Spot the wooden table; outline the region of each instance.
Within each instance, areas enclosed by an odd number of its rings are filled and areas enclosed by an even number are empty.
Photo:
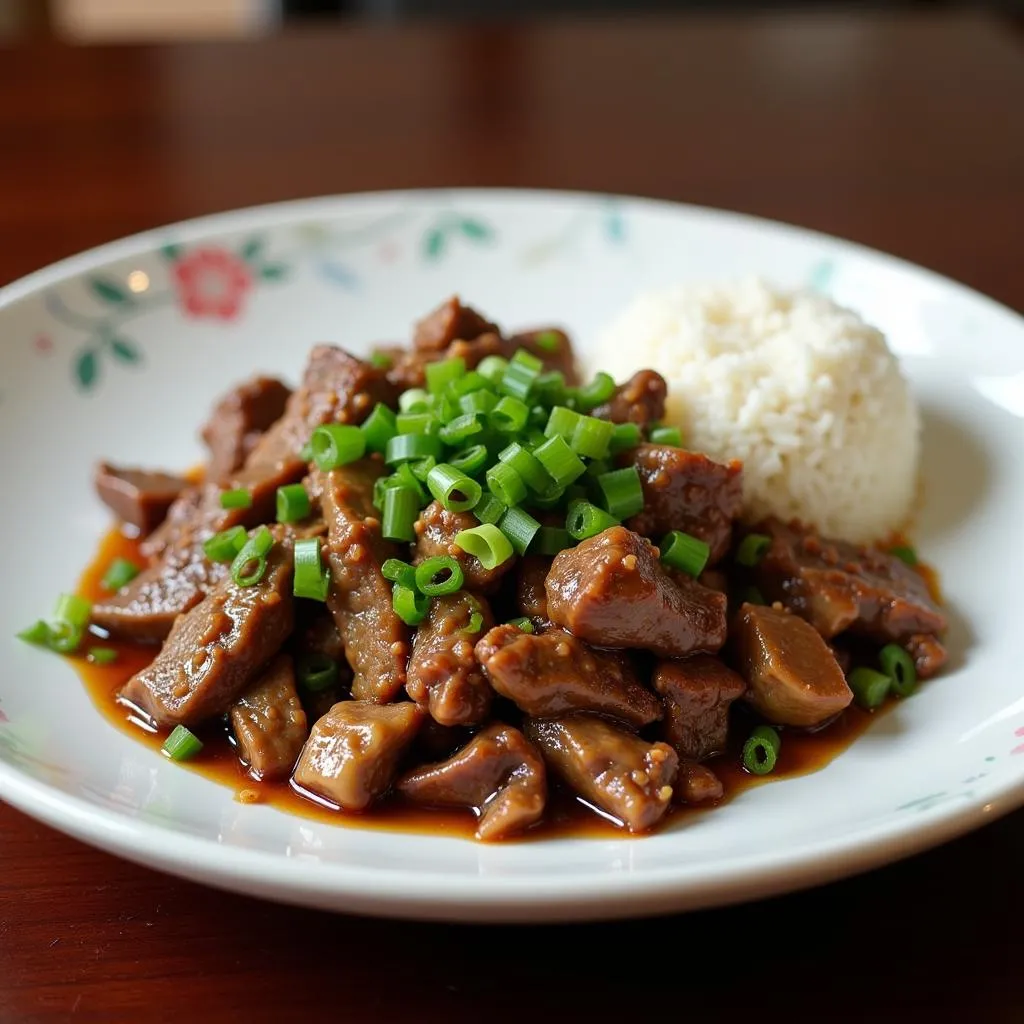
[[[1024,33],[976,15],[558,23],[543,28],[310,31],[248,44],[78,51],[43,45],[0,53],[0,282],[107,239],[179,218],[294,196],[405,186],[472,185],[549,186],[643,193],[748,211],[844,235],[926,264],[1024,310]],[[186,884],[102,855],[0,806],[0,1021],[221,1019],[225,1020],[466,1021],[617,1019],[620,1014],[667,1013],[682,1019],[816,1020],[1024,1020],[1019,964],[1024,950],[1024,812],[931,853],[861,878],[776,901],[660,921],[544,929],[469,929],[348,919],[268,905]]]

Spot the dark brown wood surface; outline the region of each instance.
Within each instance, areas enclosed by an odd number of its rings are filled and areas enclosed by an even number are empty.
[[[570,23],[515,29],[312,30],[259,42],[136,49],[69,49],[46,45],[0,51],[0,283],[93,244],[178,218],[296,196],[405,186],[518,185],[633,192],[733,208],[837,233],[928,265],[1024,310],[1024,33],[1003,22],[974,15],[883,16]],[[447,1021],[612,1020],[656,1014],[683,1020],[1023,1020],[1024,812],[913,860],[823,889],[759,904],[662,920],[558,928],[480,929],[365,921],[273,906],[176,881],[88,849],[0,805],[0,1020]]]

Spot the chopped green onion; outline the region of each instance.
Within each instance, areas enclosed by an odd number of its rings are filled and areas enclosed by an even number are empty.
[[[420,506],[425,505],[429,500],[425,487],[413,470],[412,463],[404,463],[395,469],[394,473],[387,479],[390,487],[404,487],[414,492],[417,496]],[[416,465],[426,461],[433,457],[429,456],[424,460],[417,460]],[[429,469],[427,475],[429,476]]]
[[[527,497],[527,487],[519,473],[511,466],[503,462],[498,462],[486,471],[486,480],[490,492],[505,505],[509,507],[517,505]]]
[[[615,425],[608,421],[589,416],[582,416],[577,423],[570,442],[573,450],[579,455],[595,459],[603,459],[608,453],[610,442],[614,433]]]
[[[602,509],[584,500],[576,500],[570,503],[568,515],[566,521],[566,529],[570,537],[579,541],[595,536],[607,529],[619,524],[618,520]]]
[[[314,462],[323,471],[329,471],[362,458],[366,450],[366,437],[359,427],[334,423],[320,426],[315,429],[311,438]]]
[[[119,591],[139,574],[140,568],[132,562],[123,558],[115,558],[108,567],[101,581],[101,586],[108,591]]]
[[[359,428],[364,435],[365,439],[366,450],[373,452],[383,453],[389,440],[397,434],[396,415],[390,408],[382,403],[377,403],[367,418]]]
[[[457,356],[427,364],[425,370],[427,389],[432,394],[439,394],[451,383],[466,373],[465,359]]]
[[[412,388],[400,393],[398,400],[398,408],[401,413],[419,413],[430,412],[433,407],[431,396],[423,388]]]
[[[917,566],[919,560],[915,549],[908,545],[899,545],[889,549],[889,553],[911,567]]]
[[[389,558],[384,561],[381,570],[383,577],[389,581],[398,583],[411,589],[415,589],[415,567],[397,558]]]
[[[17,638],[23,641],[37,646],[50,647],[54,632],[50,625],[42,620],[37,620],[35,623],[16,634]]]
[[[322,602],[326,601],[330,583],[330,572],[323,564],[321,553],[321,541],[319,537],[299,539],[294,543],[294,568],[293,591],[295,596]]]
[[[575,452],[570,447],[564,438],[557,434],[543,441],[532,453],[558,487],[563,488],[572,483],[585,472],[586,466]]]
[[[431,598],[401,584],[396,583],[393,588],[393,609],[402,621],[408,625],[413,626],[417,625],[425,619],[429,611]]]
[[[392,357],[383,352],[376,352],[370,355],[369,361],[371,366],[377,369],[386,370],[391,368],[393,364]]]
[[[97,646],[95,647],[90,647],[87,652],[87,660],[94,664],[101,665],[105,665],[110,664],[116,661],[118,657],[118,651],[113,648]]]
[[[483,431],[483,425],[476,414],[463,414],[454,418],[440,429],[439,435],[442,441],[451,446],[460,446]]]
[[[466,626],[460,632],[467,634],[478,634],[481,630],[484,624],[483,614],[478,601],[473,595],[468,593],[464,595],[471,609],[469,621]]]
[[[532,621],[526,616],[510,619],[507,624],[515,627],[528,634],[534,634],[536,631]]]
[[[695,578],[699,576],[706,566],[710,555],[710,548],[707,543],[682,531],[674,530],[665,536],[660,545],[661,561],[672,568],[685,573]]]
[[[592,459],[587,466],[587,476],[595,480],[603,474],[611,471],[613,467],[607,459]]]
[[[64,621],[59,621],[52,624],[51,629],[51,634],[47,642],[49,648],[59,654],[71,654],[77,651],[82,641],[84,634],[84,628]]]
[[[431,470],[437,465],[437,459],[433,456],[428,456],[422,459],[413,462],[405,464],[419,481],[425,482]]]
[[[204,552],[211,561],[223,563],[232,561],[242,549],[248,538],[247,532],[243,526],[235,526],[215,534],[203,543]]]
[[[542,361],[528,352],[524,349],[520,349],[513,356],[498,386],[498,390],[503,394],[523,400],[527,398],[536,379],[543,369]]]
[[[223,509],[243,509],[252,507],[252,496],[250,491],[246,489],[236,489],[222,492],[220,493],[220,504]]]
[[[321,652],[312,651],[301,655],[297,660],[296,667],[296,674],[300,687],[309,693],[316,693],[324,691],[335,684],[340,676],[338,662]]]
[[[384,493],[383,499],[381,536],[387,540],[413,542],[417,539],[414,527],[420,507],[418,496],[414,490],[406,487],[398,486],[388,488]]]
[[[480,523],[486,523],[497,524],[506,511],[506,505],[492,494],[484,493],[472,512]]]
[[[528,513],[518,507],[509,507],[498,524],[502,532],[509,541],[516,553],[522,556],[527,552],[533,539],[540,529],[541,524]]]
[[[456,399],[474,392],[488,389],[491,385],[478,371],[473,370],[451,381],[446,389],[446,393]]]
[[[531,504],[537,508],[543,510],[548,510],[559,509],[565,501],[565,488],[554,486],[542,495],[536,495],[531,500]]]
[[[743,767],[752,774],[761,775],[768,774],[775,768],[781,745],[781,741],[777,731],[768,726],[760,726],[754,729],[750,737],[743,746],[742,755]]]
[[[514,555],[512,544],[497,526],[489,523],[484,523],[476,527],[459,532],[454,539],[455,545],[467,553],[477,558],[485,570],[491,571]]]
[[[615,424],[609,446],[609,454],[614,455],[636,447],[640,444],[641,438],[640,427],[635,423]]]
[[[300,483],[278,487],[276,494],[276,515],[279,523],[294,523],[302,520],[309,516],[311,509],[309,496],[304,486]]]
[[[615,392],[616,387],[614,379],[607,373],[599,371],[590,383],[578,390],[578,402],[581,409],[587,410],[592,409],[611,399]]]
[[[748,567],[754,567],[759,564],[770,547],[772,542],[769,536],[755,533],[751,533],[744,537],[737,549],[735,557],[737,564]]]
[[[572,546],[572,540],[567,530],[560,527],[542,526],[534,540],[532,551],[542,555],[555,555],[567,548]]]
[[[535,379],[532,394],[535,401],[541,403],[538,426],[542,427],[546,424],[548,417],[547,407],[563,405],[567,396],[566,386],[563,374],[557,371],[550,371],[541,374]]]
[[[509,362],[501,356],[493,355],[488,355],[479,364],[477,368],[478,373],[493,386],[497,386],[504,376],[509,366]]]
[[[866,710],[874,710],[883,704],[893,685],[893,679],[888,675],[863,666],[852,669],[847,678],[848,684],[853,693],[857,704]]]
[[[498,405],[498,398],[490,391],[482,389],[462,395],[459,399],[459,406],[463,413],[471,415],[487,415]]]
[[[482,486],[470,477],[446,463],[439,463],[428,475],[427,486],[434,498],[440,502],[448,511],[459,512],[470,510],[475,506],[482,496]]]
[[[553,481],[539,460],[518,442],[513,442],[500,452],[498,456],[500,462],[513,468],[529,488],[540,495],[552,489]]]
[[[680,428],[668,426],[669,427],[658,427],[651,430],[649,435],[651,443],[661,445],[680,447],[682,443]]]
[[[603,507],[613,516],[621,521],[642,511],[644,504],[644,500],[641,482],[636,468],[631,466],[623,469],[601,473],[596,479],[597,486],[602,496]]]
[[[386,445],[385,452],[385,464],[390,465],[397,465],[404,462],[422,459],[428,456],[440,458],[443,452],[443,444],[438,436],[424,434],[399,434],[389,440]]]
[[[480,472],[486,466],[489,456],[486,446],[477,443],[450,456],[447,461],[452,468],[469,476],[473,476]]]
[[[512,434],[517,434],[526,427],[530,410],[526,403],[519,399],[511,396],[504,396],[497,403],[491,411],[488,418],[490,425],[501,433]]]
[[[879,653],[879,661],[883,672],[891,678],[893,692],[900,697],[908,697],[915,689],[917,681],[917,672],[913,658],[903,648],[896,644],[886,644]]]
[[[415,584],[420,593],[433,597],[456,592],[462,587],[464,580],[463,570],[455,558],[445,555],[425,559],[415,570]]]
[[[561,344],[561,338],[559,332],[554,330],[547,330],[536,333],[532,338],[537,347],[548,353],[553,353],[559,351]]]
[[[203,744],[186,726],[178,724],[173,730],[162,745],[162,751],[171,759],[178,762],[183,762],[191,759],[200,753],[203,748]]]
[[[441,428],[440,422],[434,414],[427,412],[399,413],[396,417],[396,428],[399,435],[437,435]]]
[[[299,458],[304,462],[309,463],[313,461],[313,450],[311,442],[307,441],[302,447],[299,452]]]
[[[232,562],[230,572],[235,584],[242,587],[252,586],[260,582],[267,570],[267,556],[274,543],[273,537],[268,528],[263,525],[247,540]]]
[[[88,624],[92,609],[92,605],[87,599],[75,594],[61,594],[57,601],[53,617],[55,623],[63,623],[78,629],[84,629]]]
[[[580,414],[561,404],[551,409],[547,423],[544,429],[545,435],[549,437],[557,435],[562,437],[567,441],[571,442],[577,427],[583,418]]]

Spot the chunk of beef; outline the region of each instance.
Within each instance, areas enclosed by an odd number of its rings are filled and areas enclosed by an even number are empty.
[[[679,759],[672,747],[660,742],[651,744],[597,716],[586,714],[573,714],[559,718],[529,720],[526,725],[527,736],[538,745],[548,766],[585,800],[595,805],[634,833],[652,828],[670,807]]]
[[[721,799],[724,794],[724,788],[721,781],[710,768],[694,761],[681,760],[675,784],[675,797],[677,802],[687,804],[707,803]]]
[[[727,737],[729,707],[747,690],[743,679],[715,657],[698,653],[682,660],[662,661],[656,667],[653,678],[654,687],[663,699],[666,713],[663,738],[672,745],[682,759],[702,760],[724,750]]]
[[[374,356],[387,361],[383,368],[387,380],[400,392],[413,388],[425,388],[425,367],[430,360],[430,353],[413,350],[397,345],[379,345],[374,348]]]
[[[731,540],[733,520],[740,515],[742,504],[741,463],[735,460],[727,464],[716,463],[703,455],[672,446],[644,444],[622,455],[619,460],[621,466],[634,465],[640,477],[645,504],[643,510],[626,522],[631,530],[659,541],[671,530],[680,530],[704,541],[710,548],[709,565],[713,565],[727,553]]]
[[[121,691],[123,697],[149,716],[157,726],[192,725],[226,712],[234,701],[249,686],[269,659],[279,650],[293,629],[292,554],[290,546],[278,541],[267,556],[267,570],[259,583],[241,587],[229,576],[191,610],[177,618],[164,646],[153,662],[130,679]]]
[[[496,723],[479,732],[466,746],[444,762],[416,769],[399,780],[395,789],[413,802],[440,807],[469,807],[478,817],[476,837],[484,841],[504,839],[533,825],[543,816],[547,792],[545,766],[539,754],[519,731],[507,725]]]
[[[414,349],[429,352],[440,352],[446,349],[456,340],[471,341],[486,333],[498,333],[498,328],[470,307],[463,305],[456,295],[447,300],[416,324],[413,340]]]
[[[182,491],[170,506],[164,519],[140,544],[140,553],[152,563],[158,562],[168,549],[176,544],[179,536],[185,528],[191,531],[193,522],[201,529],[206,527],[201,521],[202,517],[211,517],[210,525],[219,520],[220,511],[214,506],[207,507],[214,493],[214,488],[202,485],[189,487]],[[219,507],[219,499],[215,504]]]
[[[538,555],[528,555],[518,561],[516,573],[516,604],[521,613],[534,620],[534,625],[549,623],[547,609],[547,599],[545,584],[551,565],[551,558]]]
[[[164,473],[130,468],[117,467],[102,461],[97,467],[94,480],[99,497],[121,521],[137,528],[142,535],[149,534],[163,522],[171,506],[188,484],[184,478]]]
[[[607,647],[642,648],[664,657],[680,657],[693,652],[713,653],[721,648],[726,638],[726,596],[681,575],[674,579],[664,571],[650,542],[621,526],[612,527],[570,549],[563,550],[555,558],[546,581],[548,613],[552,621],[589,642]]]
[[[905,641],[904,646],[914,661],[918,677],[922,679],[927,679],[933,677],[941,670],[948,660],[948,652],[944,645],[932,634],[914,634]]]
[[[644,428],[664,420],[667,383],[661,375],[649,368],[637,372],[626,382],[618,386],[610,400],[594,409],[592,415],[616,423],[634,423]]]
[[[745,699],[769,721],[777,724],[810,727],[827,721],[849,705],[853,696],[833,653],[817,631],[798,616],[780,608],[745,603],[741,606],[731,631],[736,665],[749,686]]]
[[[438,556],[451,556],[459,563],[464,575],[464,585],[467,589],[484,593],[492,593],[499,581],[514,566],[514,559],[509,559],[504,563],[491,570],[485,569],[476,556],[470,555],[455,545],[454,540],[458,532],[475,527],[479,524],[471,512],[453,512],[446,509],[437,501],[433,501],[422,510],[414,528],[417,538],[413,550],[413,564],[418,565],[430,558]]]
[[[567,384],[572,386],[580,383],[576,362],[571,342],[567,334],[559,328],[548,327],[517,333],[502,342],[502,354],[509,359],[520,349],[524,349],[541,360],[545,371],[561,372]]]
[[[382,562],[396,554],[395,546],[381,538],[381,525],[372,504],[373,483],[381,473],[380,463],[366,458],[325,474],[318,471],[314,476],[328,526],[328,541],[322,550],[331,574],[331,587],[327,603],[337,625],[353,675],[352,693],[356,700],[370,700],[382,703],[395,699],[406,682],[406,664],[410,649],[408,629],[393,609],[391,584],[381,575]]]
[[[497,333],[489,332],[480,335],[472,340],[456,340],[441,354],[440,358],[462,358],[468,371],[476,369],[487,356],[503,355],[505,351],[503,340]]]
[[[263,433],[284,414],[286,404],[292,392],[285,384],[274,378],[257,376],[232,389],[219,399],[200,434],[211,452],[206,477],[217,482],[224,479],[242,467]]]
[[[313,656],[341,663],[348,669],[344,662],[345,655],[344,642],[332,615],[328,612],[319,609],[296,629],[295,642],[297,656]]]
[[[293,782],[306,791],[347,811],[363,811],[386,792],[395,776],[401,756],[413,741],[426,714],[413,703],[380,705],[365,701],[341,701],[316,722],[301,752],[293,774]]]
[[[493,693],[476,658],[473,645],[479,633],[467,633],[473,613],[479,611],[483,620],[482,630],[491,629],[493,618],[487,601],[463,591],[433,599],[426,621],[417,628],[408,668],[407,694],[417,703],[428,708],[432,717],[442,725],[477,725],[486,719],[492,703]]]
[[[929,594],[926,582],[900,559],[877,549],[826,539],[796,522],[787,524],[770,517],[754,529],[772,538],[770,547],[756,569],[756,583],[769,602],[778,600],[812,624],[828,640],[845,630],[881,643],[906,641],[918,634],[941,634],[947,626],[946,618]]]
[[[476,645],[476,655],[494,689],[513,702],[525,713],[537,717],[550,717],[573,711],[592,711],[609,715],[638,728],[662,718],[662,707],[657,698],[640,683],[626,658],[616,653],[596,651],[583,641],[557,628],[540,634],[525,633],[516,626],[506,624],[490,630]]]
[[[241,760],[249,767],[250,774],[259,779],[280,779],[289,776],[309,732],[307,717],[298,695],[292,661],[287,654],[278,654],[230,709],[230,720]]]

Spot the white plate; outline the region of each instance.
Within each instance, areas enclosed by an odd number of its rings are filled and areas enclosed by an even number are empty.
[[[1024,699],[1019,654],[1024,488],[1024,322],[1009,310],[931,273],[840,241],[749,218],[650,201],[570,194],[453,191],[354,196],[288,204],[205,219],[114,243],[36,274],[0,292],[0,477],[3,481],[0,613],[0,797],[65,832],[144,864],[225,888],[330,909],[409,917],[475,920],[545,920],[608,917],[699,907],[795,889],[879,865],[967,831],[1024,802]],[[953,668],[883,719],[847,752],[817,774],[749,789],[728,805],[642,840],[567,839],[489,847],[466,840],[333,826],[234,801],[232,791],[172,764],[117,731],[94,709],[71,666],[13,640],[14,631],[49,610],[56,593],[73,585],[109,521],[89,487],[95,459],[186,468],[202,457],[194,434],[215,394],[258,368],[297,377],[312,343],[329,339],[358,351],[379,340],[407,338],[412,320],[454,291],[507,326],[563,321],[582,347],[636,290],[674,281],[755,274],[787,284],[823,287],[888,332],[924,407],[927,500],[915,541],[942,574],[952,617]]]

